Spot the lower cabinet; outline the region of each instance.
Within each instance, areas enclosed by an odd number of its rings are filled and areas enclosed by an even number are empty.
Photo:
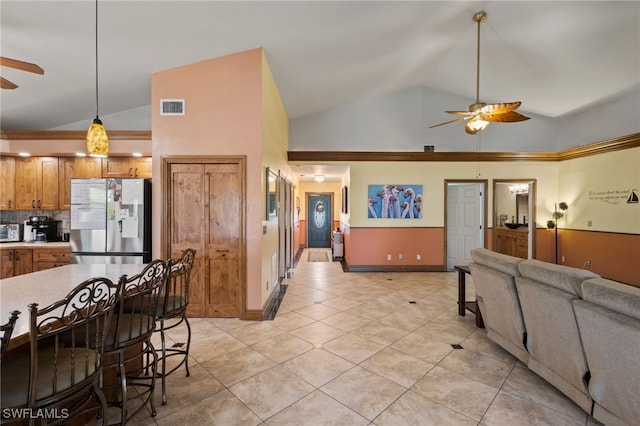
[[[66,265],[70,263],[70,248],[40,248],[36,249],[28,248],[20,248],[0,249],[0,278],[3,279],[38,271]]]
[[[4,249],[0,250],[1,265],[0,272],[0,277],[2,279],[20,275],[32,272],[32,249],[18,249],[14,248],[12,249]]]
[[[502,229],[498,228],[496,231],[496,245],[494,250],[499,253],[501,253],[516,257],[527,259],[528,257],[528,232],[519,230]]]

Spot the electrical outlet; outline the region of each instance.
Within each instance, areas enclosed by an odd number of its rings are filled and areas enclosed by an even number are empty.
[[[390,261],[392,260],[392,256],[391,254],[387,254],[386,259],[388,260],[386,261]]]
[[[416,255],[416,260],[421,260],[421,255],[419,254]]]
[[[400,260],[403,260],[403,253],[400,253],[398,256],[399,261]]]
[[[561,262],[564,263],[566,262],[566,258],[565,256],[561,256]]]
[[[269,290],[269,282],[267,279],[266,284],[266,290]]]
[[[588,259],[585,263],[586,266],[589,267],[591,266],[591,261],[589,260]]]
[[[588,220],[587,225],[588,227],[592,227],[592,220]]]

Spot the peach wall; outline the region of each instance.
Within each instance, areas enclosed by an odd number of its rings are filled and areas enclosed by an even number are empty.
[[[347,230],[345,237],[345,259],[351,267],[362,266],[370,266],[374,265],[383,267],[392,266],[428,266],[443,269],[445,264],[444,253],[444,228],[356,228],[352,227]],[[392,260],[387,261],[387,254],[392,254]],[[398,259],[401,252],[404,256],[403,260]],[[421,260],[416,260],[417,253],[421,256]]]
[[[636,268],[640,263],[640,235],[615,233],[560,229],[558,247],[560,263],[564,254],[566,260],[565,265],[580,268],[588,269],[604,277],[640,287],[640,276]],[[591,261],[591,267],[584,266],[587,260]]]
[[[262,199],[262,156],[261,147],[262,125],[261,77],[262,49],[254,49],[154,73],[152,77],[152,122],[153,176],[161,176],[162,157],[180,155],[214,156],[219,155],[247,155],[246,179],[247,203],[246,207],[247,267],[247,309],[261,309],[262,220],[264,215],[261,202],[250,202]],[[164,196],[159,182],[153,186],[153,222],[154,234],[158,236],[162,234],[161,214]],[[160,116],[160,99],[185,99],[185,116]],[[154,238],[153,256],[161,256],[160,238]]]

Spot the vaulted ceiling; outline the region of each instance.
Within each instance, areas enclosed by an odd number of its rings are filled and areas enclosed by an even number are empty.
[[[489,18],[482,24],[480,98],[486,102],[522,100],[521,112],[558,117],[615,99],[640,88],[640,1],[409,1],[275,1],[99,1],[99,70],[100,116],[150,104],[150,75],[161,70],[257,47],[264,47],[289,117],[293,119],[384,93],[420,86],[471,98],[475,98],[476,25],[472,20],[473,13],[485,9]],[[1,56],[37,63],[45,70],[44,76],[2,67],[0,75],[19,85],[17,89],[0,91],[2,130],[48,129],[83,120],[90,121],[95,115],[95,1],[51,1],[3,0],[1,4]],[[442,110],[466,107],[462,105],[443,105]]]

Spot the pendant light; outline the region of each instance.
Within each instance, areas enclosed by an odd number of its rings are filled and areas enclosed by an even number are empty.
[[[98,108],[99,105],[98,100],[98,0],[96,0],[95,11],[96,14],[95,19],[95,65],[95,80],[96,102],[96,117],[92,122],[89,128],[86,139],[88,155],[92,157],[107,157],[109,148],[109,143],[106,131],[101,120],[99,119]]]

